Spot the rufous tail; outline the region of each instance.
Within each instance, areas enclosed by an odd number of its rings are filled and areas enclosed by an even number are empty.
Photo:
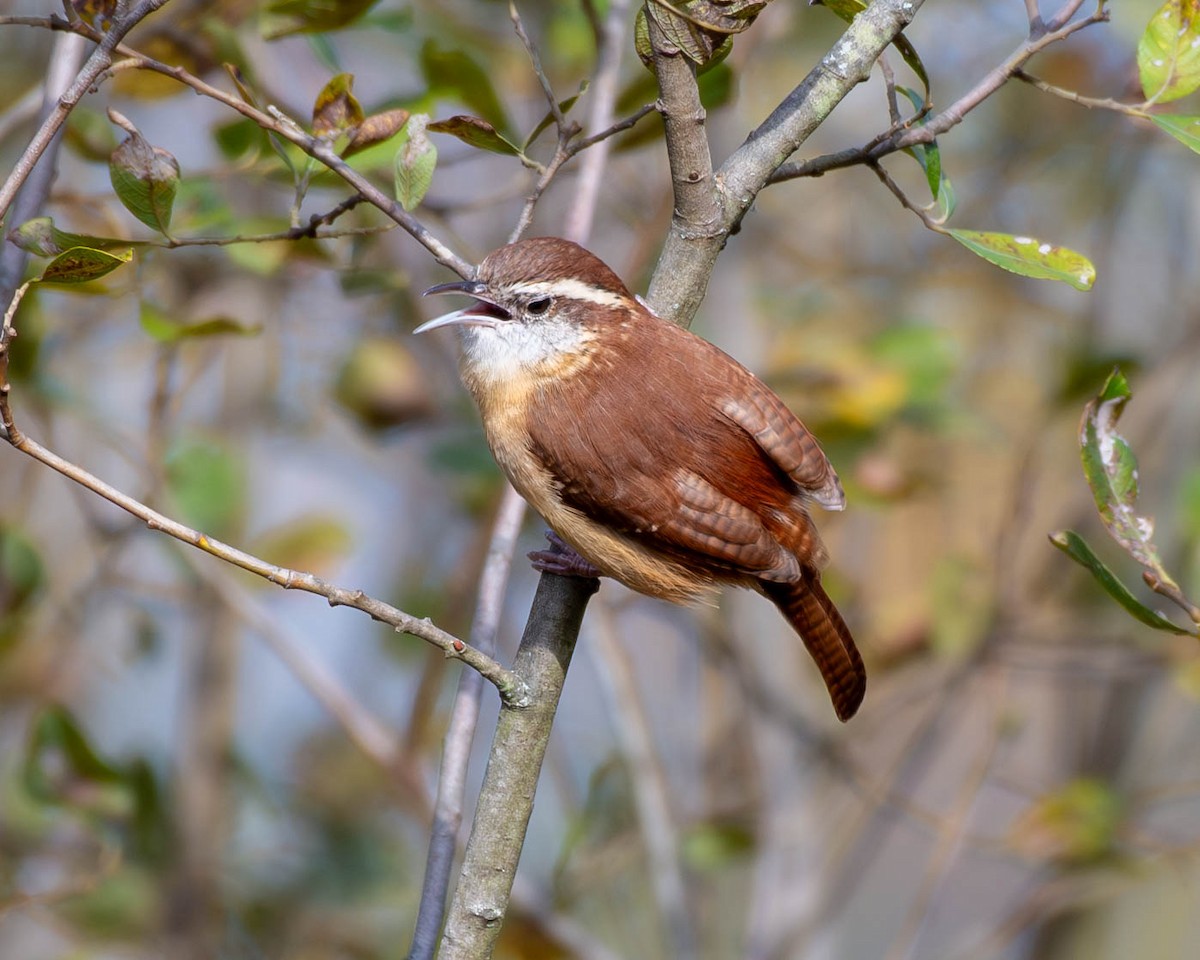
[[[760,587],[764,594],[771,599],[800,636],[822,675],[839,720],[846,721],[856,713],[864,697],[866,686],[866,672],[861,657],[850,632],[839,612],[825,592],[815,571],[805,571],[803,578],[795,583],[761,582]]]

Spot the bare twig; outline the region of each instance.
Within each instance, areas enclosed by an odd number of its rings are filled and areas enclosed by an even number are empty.
[[[102,73],[111,65],[113,52],[126,34],[139,22],[166,4],[170,0],[139,0],[124,16],[118,17],[98,40],[99,44],[75,79],[60,97],[0,188],[0,221],[7,214],[18,190],[62,126],[70,112]]]
[[[877,58],[923,6],[924,0],[877,0],[857,16],[823,59],[710,178],[709,197],[703,199],[697,216],[680,214],[684,199],[677,188],[691,179],[706,180],[705,165],[677,168],[672,160],[676,210],[647,298],[656,312],[687,325],[702,299],[718,255],[763,187],[770,181],[784,159],[796,150],[855,85],[868,77]],[[672,150],[671,141],[682,133],[667,126],[668,150]],[[697,139],[693,128],[690,135],[693,142]],[[660,63],[660,86],[664,79]],[[673,72],[665,78],[673,83]]]
[[[588,598],[598,588],[598,580],[542,574],[513,669],[530,690],[529,705],[521,710],[502,706],[460,876],[448,914],[439,954],[440,960],[474,960],[490,956],[507,912],[512,885],[531,814],[536,786],[556,709]]]
[[[872,161],[866,164],[872,171],[905,208],[917,215],[928,229],[946,235],[949,231],[938,222],[929,212],[912,202],[896,182],[879,163]]]
[[[1143,574],[1143,580],[1150,589],[1179,606],[1196,624],[1200,625],[1200,607],[1190,601],[1182,592],[1176,583],[1164,580],[1152,571],[1146,570]]]
[[[651,883],[668,932],[667,955],[682,960],[697,957],[697,946],[680,860],[678,831],[671,815],[672,805],[660,762],[655,753],[650,727],[637,687],[634,670],[627,652],[619,642],[610,604],[600,603],[587,651],[591,654],[617,735],[618,743],[628,765],[634,800],[649,865]]]
[[[449,657],[461,660],[496,686],[505,702],[518,707],[527,702],[528,692],[519,677],[492,658],[432,624],[428,619],[417,618],[364,593],[331,584],[314,575],[277,566],[208,536],[166,516],[114,488],[75,464],[64,459],[21,433],[14,425],[9,432],[8,440],[16,448],[145,522],[150,529],[159,531],[287,589],[297,589],[324,597],[331,605],[353,607],[386,624],[437,646]],[[0,383],[0,411],[8,424],[11,420],[6,383]]]
[[[541,87],[557,129],[561,137],[568,127],[568,122],[563,113],[549,80],[542,67],[540,56],[536,47],[527,33],[514,0],[509,1],[509,12],[516,34],[521,41],[530,59],[532,67]]]
[[[1012,74],[1013,78],[1023,81],[1041,91],[1091,109],[1102,109],[1142,118],[1150,116],[1143,105],[1128,104],[1109,98],[1093,98],[1084,96],[1070,90],[1053,85],[1030,74],[1019,68]]]
[[[482,690],[482,678],[475,672],[463,672],[445,737],[426,868],[409,960],[426,960],[433,957],[441,928],[447,892],[460,830],[466,789],[466,777],[478,716]],[[470,634],[472,643],[489,655],[493,653],[516,542],[525,513],[525,503],[511,486],[506,485],[494,525],[479,589],[475,615]]]
[[[190,551],[178,550],[179,555],[197,577],[201,579],[227,607],[267,644],[313,697],[335,718],[354,744],[369,758],[384,770],[390,769],[397,755],[397,738],[386,726],[344,688],[321,663],[306,653],[296,640],[280,627],[276,619],[265,612],[223,568],[198,561]],[[466,671],[463,676],[480,677],[475,671]]]
[[[1052,44],[1062,41],[1082,29],[1109,19],[1107,11],[1100,6],[1095,12],[1077,21],[1063,20],[1058,15],[1048,24],[1045,32],[1036,37],[1028,37],[1000,64],[987,73],[975,86],[946,109],[919,126],[911,126],[882,137],[877,137],[861,148],[841,151],[804,161],[781,164],[768,178],[768,183],[777,183],[798,177],[819,176],[832,170],[865,163],[918,144],[929,143],[961,122],[965,116],[1012,79],[1031,58]],[[1071,2],[1072,15],[1080,4]]]
[[[251,120],[264,129],[293,144],[347,182],[360,196],[384,212],[430,252],[436,260],[463,277],[471,276],[472,266],[456,254],[429,230],[424,224],[337,155],[327,141],[310,135],[296,122],[272,106],[265,111],[204,81],[181,67],[163,63],[123,44],[114,42],[110,49],[135,61],[136,67],[170,77],[200,94],[221,103]],[[68,29],[93,39],[100,35],[81,20],[69,22],[52,17],[27,24],[54,29]],[[89,86],[110,64],[106,62],[89,81]],[[153,0],[158,6],[168,0]],[[141,0],[145,4],[152,0]]]
[[[41,95],[40,117],[50,119],[78,72],[86,51],[85,41],[81,38],[67,34],[55,38]],[[23,183],[18,184],[18,190],[7,222],[11,228],[38,216],[45,206],[57,168],[57,154],[62,134],[55,134],[48,142],[40,162],[32,167]],[[0,306],[7,310],[21,281],[28,258],[26,251],[7,240],[0,240]],[[0,346],[6,341],[10,327],[0,333]]]
[[[590,234],[598,196],[608,158],[609,149],[607,138],[617,131],[612,123],[618,88],[619,73],[631,0],[612,0],[603,24],[594,81],[589,90],[591,98],[588,127],[601,132],[574,146],[573,153],[591,146],[582,160],[576,196],[564,225],[564,236],[581,243]],[[650,104],[628,122],[630,127],[652,109]]]

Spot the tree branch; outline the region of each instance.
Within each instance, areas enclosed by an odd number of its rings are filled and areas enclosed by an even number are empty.
[[[42,155],[48,148],[73,108],[111,64],[113,52],[125,35],[140,21],[166,4],[170,0],[140,0],[123,16],[118,18],[99,39],[99,44],[73,82],[58,99],[54,108],[47,116],[0,189],[0,221],[6,216],[18,190]]]
[[[599,588],[597,580],[542,574],[526,628],[512,670],[530,691],[529,702],[522,710],[506,704],[502,706],[458,884],[447,917],[438,960],[477,960],[491,955],[508,908],[511,889],[526,834],[540,770],[562,687],[588,598]]]
[[[712,176],[715,192],[697,217],[688,210],[681,216],[681,208],[695,201],[689,188],[681,195],[679,187],[697,174],[704,180],[703,168],[676,168],[676,157],[694,148],[694,130],[690,142],[671,144],[681,136],[679,130],[666,129],[676,192],[676,212],[647,297],[655,311],[687,326],[702,299],[717,257],[758,194],[784,162],[797,149],[853,87],[867,78],[876,59],[917,13],[925,0],[877,0],[857,16],[826,56]],[[674,67],[665,78],[667,85],[676,82]],[[708,202],[717,207],[710,217]],[[663,88],[663,98],[675,95]]]
[[[1106,22],[1109,18],[1106,10],[1099,8],[1094,13],[1077,21],[1059,23],[1060,15],[1055,17],[1045,31],[1024,41],[1000,64],[987,73],[975,86],[946,109],[919,126],[910,125],[882,134],[863,147],[850,149],[800,162],[782,164],[769,178],[770,184],[807,176],[819,176],[831,170],[878,160],[885,156],[918,144],[929,143],[961,122],[965,116],[1014,77],[1020,78],[1023,65],[1048,46],[1065,39],[1080,30],[1099,22]],[[1071,3],[1072,8],[1078,9],[1079,3]]]

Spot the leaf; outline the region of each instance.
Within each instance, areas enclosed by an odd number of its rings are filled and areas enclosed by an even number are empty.
[[[111,154],[118,144],[112,130],[112,126],[100,111],[77,105],[71,112],[65,125],[64,142],[83,158],[89,161],[107,163]]]
[[[0,521],[0,623],[13,614],[21,611],[26,605],[41,589],[45,582],[45,570],[44,565],[33,543],[10,523]]]
[[[73,247],[56,256],[47,266],[37,281],[42,283],[71,284],[82,283],[101,278],[132,259],[133,251],[129,248],[112,252],[86,247]]]
[[[1200,153],[1200,116],[1160,115],[1154,115],[1150,118],[1156,125],[1195,152]]]
[[[1140,563],[1161,572],[1161,562],[1152,541],[1153,521],[1135,511],[1139,493],[1137,460],[1127,440],[1116,432],[1116,424],[1131,394],[1127,381],[1118,368],[1113,370],[1098,396],[1089,401],[1085,406],[1079,429],[1079,439],[1084,472],[1101,518],[1110,535]]]
[[[1164,103],[1186,96],[1200,87],[1200,0],[1168,0],[1152,17],[1138,43],[1137,60],[1142,89],[1148,101]]]
[[[167,487],[184,520],[202,532],[227,537],[241,521],[245,504],[245,471],[242,462],[222,446],[209,440],[180,441],[167,456],[166,471]]]
[[[520,149],[499,134],[491,124],[481,118],[465,115],[457,115],[450,118],[429,123],[427,129],[432,132],[449,134],[476,148],[507,155],[520,155]]]
[[[554,121],[554,114],[548,110],[526,139],[521,149],[523,154],[532,144]],[[585,80],[580,83],[579,93],[560,101],[558,105],[560,113],[564,116],[568,114],[583,93],[588,90],[589,82]]]
[[[506,137],[510,134],[510,124],[505,111],[496,93],[489,75],[476,61],[461,50],[441,50],[434,40],[429,40],[421,48],[420,63],[423,74],[432,94],[454,97],[471,109],[473,113],[483,118]]]
[[[324,32],[339,29],[348,25],[368,11],[379,0],[272,0],[266,6],[260,20],[260,30],[265,40],[272,40],[298,33]]]
[[[364,120],[364,113],[361,106],[352,93],[354,77],[349,73],[339,73],[330,80],[319,93],[314,103],[312,113],[312,131],[315,137],[332,138],[352,128],[356,128]]]
[[[1090,571],[1106,592],[1139,621],[1156,629],[1180,635],[1195,635],[1194,632],[1179,626],[1166,617],[1143,604],[1130,590],[1097,556],[1086,542],[1077,533],[1068,530],[1053,533],[1049,537],[1052,544]]]
[[[406,210],[410,211],[418,206],[430,187],[437,160],[437,150],[425,133],[429,121],[428,114],[417,114],[410,119],[408,125],[408,138],[397,154],[395,162],[394,188],[396,198]]]
[[[24,786],[31,796],[44,803],[60,804],[70,800],[75,780],[109,785],[120,783],[124,777],[118,767],[104,759],[94,750],[71,713],[64,707],[55,706],[46,709],[32,722],[30,740],[26,753],[23,774]]]
[[[767,0],[687,0],[676,5],[664,2],[651,2],[642,7],[635,22],[635,47],[644,64],[651,67],[653,58],[653,45],[650,34],[648,18],[652,18],[669,47],[677,49],[700,68],[723,59],[730,52],[733,35],[748,29],[756,17],[767,4]]]
[[[118,0],[68,0],[69,7],[83,20],[90,25],[105,30],[115,16],[118,5]]]
[[[178,163],[172,154],[161,148],[152,146],[128,120],[111,108],[108,113],[113,123],[125,130],[129,135],[111,155],[109,168],[112,185],[123,205],[144,224],[166,235],[168,230],[180,172]]]
[[[1101,860],[1115,850],[1117,834],[1122,820],[1123,806],[1120,799],[1110,785],[1092,778],[1077,778],[1041,796],[1014,823],[1009,834],[1009,842],[1018,852],[1035,859],[1070,865],[1081,865]]]
[[[1072,250],[1028,237],[991,232],[950,229],[949,234],[973,253],[1003,269],[1027,277],[1062,281],[1080,290],[1089,290],[1095,281],[1095,268],[1087,258]]]
[[[140,326],[151,338],[162,343],[176,342],[185,339],[207,338],[221,335],[255,336],[261,332],[261,327],[246,325],[227,317],[215,317],[191,323],[179,323],[169,318],[159,309],[148,303],[143,303],[140,312]]]
[[[54,257],[74,247],[83,247],[105,251],[128,249],[132,246],[128,240],[76,234],[58,230],[55,226],[51,217],[46,216],[32,219],[22,224],[9,235],[9,239],[20,248],[36,255],[46,257]]]
[[[405,127],[410,115],[406,109],[391,109],[364,118],[352,135],[341,155],[346,158],[384,142],[396,135]]]

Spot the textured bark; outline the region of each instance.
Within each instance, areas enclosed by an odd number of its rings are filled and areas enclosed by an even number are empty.
[[[502,706],[459,882],[450,907],[439,955],[440,960],[464,960],[490,957],[508,908],[512,886],[533,805],[538,778],[562,688],[588,598],[597,590],[598,581],[543,573],[514,665],[514,672],[528,684],[531,702],[525,707]]]

